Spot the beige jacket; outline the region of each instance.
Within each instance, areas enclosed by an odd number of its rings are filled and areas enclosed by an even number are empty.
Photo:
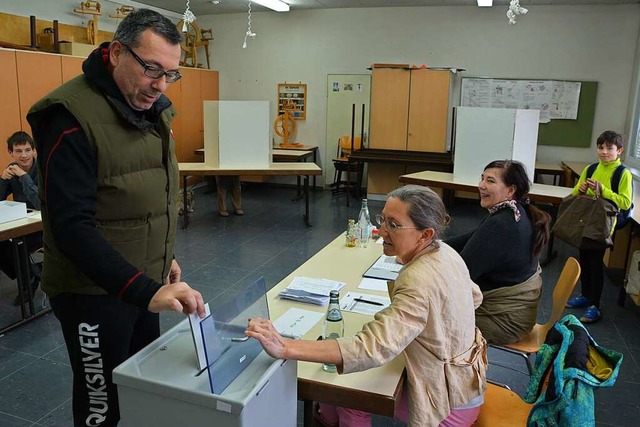
[[[409,426],[436,426],[449,415],[451,409],[461,407],[485,392],[486,384],[486,344],[480,332],[475,327],[474,311],[482,301],[482,294],[478,286],[471,281],[463,259],[449,246],[440,241],[440,249],[422,256],[408,263],[402,270],[395,283],[391,305],[375,315],[374,320],[368,323],[355,336],[337,339],[343,358],[343,373],[357,372],[382,365],[403,352],[407,371],[409,398]]]

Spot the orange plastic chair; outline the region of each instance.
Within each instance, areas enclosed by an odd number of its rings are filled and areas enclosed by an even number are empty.
[[[348,158],[352,151],[351,138],[350,136],[343,136],[338,139],[337,154],[333,162],[335,170],[334,175],[334,182],[330,185],[333,187],[332,192],[334,194],[344,191],[343,185],[348,182],[342,180],[342,173],[345,172],[347,176],[346,180],[350,179],[350,174],[354,172],[360,174],[364,164],[360,162],[351,162],[349,165]],[[353,149],[357,150],[361,148],[361,139],[359,136],[355,136],[353,140]]]
[[[536,324],[528,336],[515,343],[503,345],[490,345],[490,347],[508,352],[523,357],[526,361],[529,374],[530,377],[534,369],[528,356],[537,352],[543,344],[548,332],[553,326],[562,316],[566,304],[580,276],[581,269],[577,260],[573,257],[569,257],[566,262],[562,271],[556,283],[553,293],[553,299],[552,312],[548,320],[545,324]]]

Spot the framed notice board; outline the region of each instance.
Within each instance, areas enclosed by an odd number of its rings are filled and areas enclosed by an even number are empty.
[[[591,81],[581,81],[577,82],[561,81],[567,83],[580,83],[580,88],[579,97],[577,101],[577,114],[575,119],[552,119],[546,123],[540,123],[539,128],[538,141],[538,145],[552,146],[583,147],[591,147],[598,83]],[[470,103],[468,94],[465,94],[465,79],[476,81],[480,78],[469,78],[465,77],[462,80],[461,106],[484,106]],[[528,80],[522,79],[486,79],[487,81],[492,80],[497,80],[513,84]]]
[[[284,114],[285,106],[289,107],[291,116],[297,120],[306,120],[307,86],[308,85],[300,83],[278,83],[278,115]]]

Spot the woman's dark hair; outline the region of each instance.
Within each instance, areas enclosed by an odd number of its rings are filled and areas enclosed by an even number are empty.
[[[532,248],[532,258],[538,257],[546,243],[548,242],[550,234],[550,223],[551,219],[550,215],[531,204],[527,196],[530,189],[530,182],[524,166],[521,162],[513,160],[499,160],[490,162],[483,170],[493,168],[502,170],[502,180],[506,186],[515,186],[514,199],[518,202],[523,205],[532,224],[534,232],[534,238]]]

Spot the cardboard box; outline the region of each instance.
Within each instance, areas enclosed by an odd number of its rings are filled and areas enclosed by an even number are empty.
[[[26,203],[4,200],[6,201],[0,201],[0,223],[3,223],[16,220],[18,219],[25,218],[27,215]]]
[[[59,53],[62,54],[82,57],[87,58],[93,50],[97,48],[97,46],[89,44],[72,42],[64,42],[60,41],[59,44]]]

